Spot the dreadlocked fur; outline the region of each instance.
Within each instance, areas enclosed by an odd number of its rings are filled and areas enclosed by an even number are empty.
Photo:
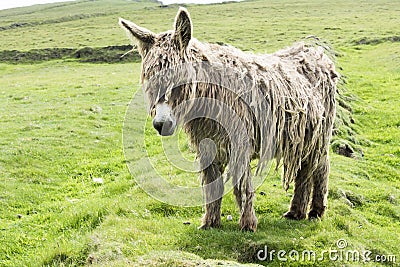
[[[322,47],[299,43],[273,54],[259,55],[245,53],[231,46],[203,43],[192,37],[192,24],[188,11],[181,7],[175,21],[175,30],[159,34],[155,34],[128,21],[120,19],[120,24],[137,43],[142,57],[142,77],[143,85],[149,99],[150,109],[154,111],[158,103],[167,103],[178,123],[182,123],[184,128],[196,150],[201,166],[201,174],[206,203],[206,211],[201,228],[216,227],[220,225],[220,207],[224,188],[222,175],[227,167],[227,175],[233,180],[234,192],[241,214],[240,225],[243,230],[256,230],[257,222],[253,206],[254,192],[251,180],[250,160],[259,158],[256,173],[260,173],[265,166],[275,158],[277,162],[277,168],[283,166],[283,184],[286,191],[293,180],[295,187],[290,209],[284,216],[290,219],[302,219],[306,217],[307,210],[310,204],[309,218],[317,218],[323,216],[327,203],[327,191],[329,168],[329,146],[335,114],[335,96],[338,77],[333,62],[324,52]],[[203,141],[211,139],[212,143]]]

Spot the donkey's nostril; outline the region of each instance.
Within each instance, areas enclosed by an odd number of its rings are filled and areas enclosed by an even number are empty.
[[[153,127],[157,130],[159,134],[161,134],[163,127],[163,125],[164,123],[160,121],[157,121],[153,120]]]
[[[173,122],[170,120],[166,120],[168,121],[165,121],[163,126],[166,130],[170,130],[172,128]]]

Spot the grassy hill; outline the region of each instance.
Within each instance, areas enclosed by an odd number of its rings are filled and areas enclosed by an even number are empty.
[[[121,62],[119,56],[128,50],[125,34],[117,24],[118,17],[127,18],[156,32],[171,29],[177,6],[162,7],[155,1],[102,0],[85,0],[0,11],[0,266],[208,266],[248,264],[275,266],[384,266],[397,266],[400,261],[400,47],[400,5],[398,1],[341,1],[328,2],[319,0],[283,1],[266,1],[260,0],[204,6],[188,6],[194,25],[194,36],[203,41],[228,43],[244,50],[259,53],[272,52],[310,35],[316,35],[331,44],[339,54],[337,60],[347,81],[344,97],[351,98],[354,124],[347,131],[357,133],[353,143],[362,147],[364,157],[350,158],[332,154],[328,212],[321,222],[283,220],[281,216],[287,209],[292,191],[283,191],[278,173],[271,173],[257,190],[256,207],[259,224],[257,233],[243,233],[237,229],[238,212],[230,192],[223,200],[223,228],[206,231],[196,230],[203,212],[201,207],[184,208],[167,205],[152,198],[142,191],[129,172],[123,152],[122,129],[128,104],[139,86],[140,64],[137,54]],[[173,175],[179,183],[196,182],[197,176],[163,164],[159,138],[149,126],[146,131],[150,154],[162,174]],[[315,251],[318,260],[279,260],[276,253],[272,260],[259,261],[256,253],[266,247],[270,250],[300,251]],[[346,257],[329,259],[328,250],[337,250],[343,254],[353,251],[371,251],[370,259],[385,255],[387,261],[366,263],[346,261]],[[181,152],[189,158],[193,156],[187,146],[182,145]],[[144,125],[139,125],[131,131],[142,134]],[[337,241],[346,240],[347,246],[340,250]],[[138,160],[129,163],[140,171],[141,166]],[[396,263],[388,260],[390,255],[396,256]],[[232,215],[233,221],[226,220],[227,215]],[[98,183],[94,178],[101,178],[104,183]],[[132,144],[140,150],[142,144]]]

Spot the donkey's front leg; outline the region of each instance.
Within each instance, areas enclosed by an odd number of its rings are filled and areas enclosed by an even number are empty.
[[[203,170],[201,175],[202,177],[203,190],[205,197],[205,213],[202,224],[198,229],[206,229],[212,227],[219,227],[221,224],[221,205],[224,188],[223,180],[222,175],[223,170],[217,163],[213,163]]]

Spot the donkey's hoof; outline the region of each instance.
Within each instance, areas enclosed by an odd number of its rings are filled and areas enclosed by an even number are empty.
[[[206,230],[210,228],[211,227],[206,224],[202,224],[202,225],[198,227],[198,230]]]
[[[323,215],[323,211],[322,213],[320,212],[314,211],[316,210],[311,210],[308,215],[308,219],[311,220],[320,220],[322,217]]]
[[[242,231],[256,232],[257,226],[258,221],[256,217],[255,216],[245,220],[240,220],[240,226]]]
[[[220,228],[221,226],[220,224],[216,224],[212,225],[208,224],[203,224],[197,228],[200,230],[205,230],[213,228]]]
[[[241,231],[254,232],[256,232],[257,226],[255,225],[245,225],[247,226],[243,226],[241,227]]]
[[[301,220],[306,218],[306,215],[304,214],[300,214],[290,211],[286,212],[283,216],[284,218],[292,220]]]
[[[204,230],[212,228],[219,228],[221,227],[221,223],[220,220],[203,220],[203,221],[202,225],[197,228],[200,230]]]

